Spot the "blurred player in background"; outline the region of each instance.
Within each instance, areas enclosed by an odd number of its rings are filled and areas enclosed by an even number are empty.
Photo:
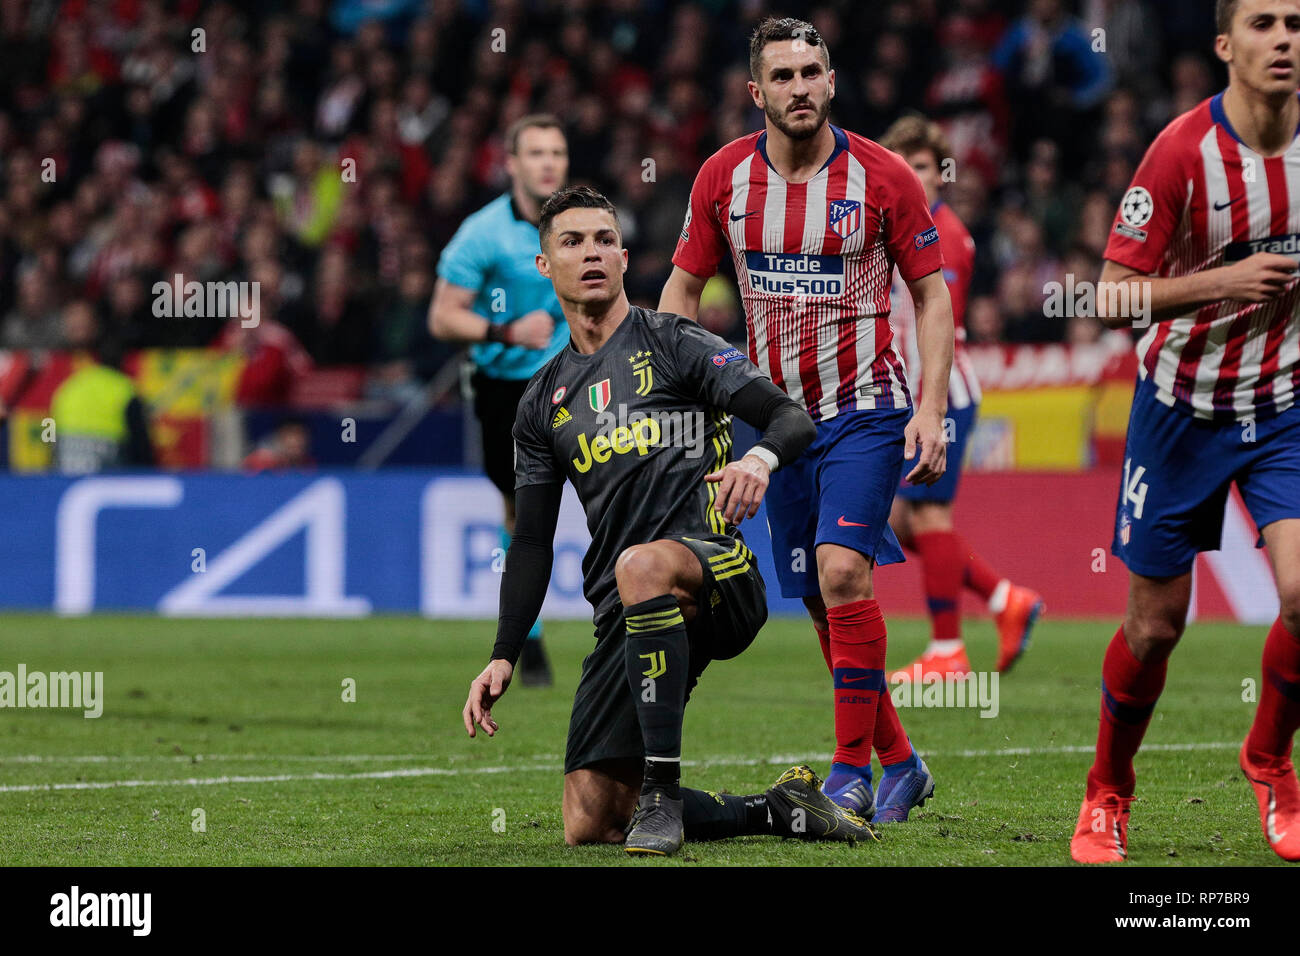
[[[503,551],[508,549],[515,522],[512,426],[519,400],[530,377],[564,346],[569,334],[550,282],[536,271],[535,257],[539,252],[537,225],[543,202],[565,182],[568,164],[567,144],[561,126],[554,117],[537,114],[518,119],[506,133],[511,190],[467,218],[442,253],[437,266],[438,279],[430,309],[430,330],[437,339],[471,343],[473,410],[480,421],[485,471],[504,499]],[[542,643],[541,619],[533,623],[520,662],[521,682],[526,686],[550,686],[552,675]]]
[[[943,162],[953,155],[940,127],[918,116],[898,119],[881,139],[881,145],[901,155],[921,180],[939,235],[944,264],[943,275],[951,297],[955,327],[954,359],[948,382],[947,424],[950,429],[946,472],[935,484],[901,484],[889,521],[901,544],[921,557],[924,589],[932,626],[931,642],[916,662],[887,676],[890,684],[931,674],[963,676],[971,670],[961,634],[960,592],[967,586],[985,600],[996,621],[999,637],[998,671],[1007,671],[1027,648],[1033,625],[1044,610],[1040,595],[1001,576],[954,531],[952,510],[966,446],[975,425],[981,393],[965,347],[964,314],[975,261],[975,243],[955,212],[940,198]],[[891,319],[909,375],[919,381],[921,365],[917,344],[913,303],[899,272],[895,269],[891,303]]]
[[[1228,88],[1173,121],[1152,144],[1121,203],[1106,251],[1101,283],[1119,283],[1124,296],[1097,295],[1100,317],[1114,328],[1132,324],[1135,316],[1153,320],[1137,347],[1139,363],[1112,549],[1131,571],[1127,613],[1103,660],[1099,737],[1070,851],[1077,862],[1120,862],[1127,856],[1127,826],[1135,785],[1133,761],[1165,682],[1167,660],[1185,628],[1196,553],[1219,548],[1227,497],[1234,481],[1266,545],[1282,604],[1265,644],[1259,704],[1238,760],[1256,795],[1267,842],[1284,859],[1300,862],[1300,791],[1291,757],[1293,735],[1300,724],[1300,407],[1300,303],[1296,254],[1300,240],[1300,0],[1218,0],[1215,51],[1228,68]]]
[[[695,181],[672,270],[658,309],[696,317],[702,288],[730,246],[745,307],[750,357],[775,383],[808,410],[819,436],[800,460],[773,477],[766,511],[782,595],[803,598],[815,625],[834,684],[836,748],[825,791],[841,804],[877,821],[901,821],[933,792],[934,779],[904,733],[885,684],[886,626],[873,592],[873,566],[904,560],[887,519],[905,461],[915,461],[907,480],[928,485],[940,479],[946,466],[943,421],[953,345],[953,325],[938,236],[923,189],[904,161],[877,144],[827,123],[835,82],[826,45],[811,23],[770,17],[755,29],[750,43],[751,97],[765,113],[765,130],[735,140],[706,160]],[[888,323],[890,279],[896,263],[917,305],[917,326],[926,382],[916,413]],[[871,752],[874,744],[884,767],[878,802],[872,792]]]
[[[756,513],[773,470],[798,458],[816,434],[809,417],[730,344],[687,319],[630,306],[622,283],[628,260],[614,206],[590,187],[567,187],[543,206],[538,269],[552,281],[568,317],[572,341],[533,378],[520,403],[515,429],[519,519],[503,580],[497,638],[489,664],[472,683],[462,717],[470,737],[478,725],[492,737],[499,729],[490,712],[509,686],[514,661],[547,590],[563,484],[571,481],[584,509],[593,541],[583,561],[584,594],[593,606],[597,643],[583,663],[566,744],[563,819],[567,843],[623,843],[630,854],[669,855],[689,840],[760,834],[854,841],[873,834],[866,821],[831,802],[808,767],[791,768],[764,794],[741,796],[682,788],[680,778],[684,706],[709,661],[735,657],[748,647],[767,618],[765,583],[736,525]],[[729,461],[731,412],[763,431],[759,442],[737,461]]]

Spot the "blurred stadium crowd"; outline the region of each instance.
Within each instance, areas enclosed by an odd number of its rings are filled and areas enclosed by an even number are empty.
[[[956,153],[948,199],[978,241],[979,259],[967,323],[973,342],[1089,342],[1100,334],[1094,319],[1045,318],[1043,285],[1068,273],[1095,279],[1115,207],[1147,145],[1163,123],[1219,89],[1220,75],[1210,53],[1212,0],[908,0],[782,5],[761,0],[262,0],[246,3],[194,0],[4,0],[0,32],[0,350],[214,346],[243,355],[239,404],[276,406],[290,394],[294,377],[320,366],[363,366],[365,396],[402,399],[456,354],[427,334],[426,316],[438,254],[465,216],[506,188],[502,133],[519,115],[548,110],[568,127],[571,180],[595,183],[618,203],[631,256],[627,287],[634,302],[653,305],[666,276],[695,171],[715,148],[763,123],[746,90],[748,33],[766,12],[808,15],[828,42],[838,82],[832,121],[874,138],[905,110],[920,110],[944,123]],[[262,322],[247,330],[236,320],[155,317],[153,285],[179,274],[187,280],[258,280]],[[744,327],[734,290],[720,280],[707,290],[702,319],[736,337]],[[340,175],[346,159],[355,160],[355,183]]]

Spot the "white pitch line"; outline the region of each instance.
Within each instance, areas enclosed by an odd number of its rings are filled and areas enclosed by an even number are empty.
[[[136,780],[8,785],[0,785],[0,793],[180,786],[201,786],[237,783],[258,783],[379,779],[410,777],[539,772],[557,773],[563,768],[557,764],[450,768],[421,767],[356,773],[324,773],[263,775],[226,775],[208,778],[188,778],[172,780]],[[991,750],[923,751],[925,757],[973,758],[1092,753],[1092,744],[1040,748],[1007,748]],[[782,765],[801,762],[807,758],[795,755],[775,755],[765,758],[723,757],[681,761],[685,767]],[[1154,744],[1144,747],[1144,751],[1168,752],[1233,749],[1241,745],[1233,742]],[[356,760],[398,758],[403,755],[334,755],[339,758]],[[228,755],[231,759],[253,758],[269,760],[293,759],[292,755],[287,756]],[[115,759],[105,755],[104,762]]]
[[[263,762],[296,761],[347,762],[422,760],[430,758],[430,753],[398,754],[259,754],[253,753],[219,754],[197,753],[192,755],[152,754],[134,755],[0,755],[0,764],[9,763],[119,763],[162,762],[198,763],[213,761],[240,761]],[[954,757],[965,758],[1090,753],[1095,749],[1093,744],[1039,747],[1015,747],[992,749],[922,750],[923,757]],[[1213,750],[1240,747],[1237,742],[1194,742],[1185,743],[1143,744],[1142,751],[1182,751]],[[777,763],[784,757],[773,757],[768,759],[735,758],[750,763]],[[559,754],[539,754],[536,760],[559,759]],[[721,757],[716,760],[706,759],[695,764],[730,761],[734,758]],[[473,771],[474,767],[466,767],[465,771]]]

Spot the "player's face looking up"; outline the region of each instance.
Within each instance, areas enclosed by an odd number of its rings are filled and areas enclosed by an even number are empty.
[[[1222,61],[1228,64],[1233,80],[1263,95],[1290,95],[1300,89],[1300,0],[1240,0],[1232,19],[1229,31],[1216,37],[1216,53]]]
[[[627,266],[627,251],[623,248],[616,220],[605,210],[592,208],[571,208],[555,216],[537,263],[539,272],[551,280],[558,298],[565,304],[598,308],[619,298],[623,288],[622,276]]]
[[[507,156],[506,165],[512,181],[517,183],[539,204],[563,185],[567,175],[568,160],[567,143],[562,131],[554,128],[531,127],[520,131],[517,153]]]
[[[905,155],[905,160],[917,174],[925,191],[928,202],[933,204],[937,198],[942,180],[938,161],[934,153],[929,148]]]
[[[817,134],[827,120],[835,86],[835,73],[826,66],[824,44],[814,46],[801,39],[772,41],[763,48],[758,82],[750,81],[748,85],[755,104],[763,109],[775,128],[792,140],[808,139]]]

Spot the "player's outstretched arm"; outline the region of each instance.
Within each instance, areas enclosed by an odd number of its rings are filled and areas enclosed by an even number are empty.
[[[491,715],[491,708],[507,689],[529,630],[542,609],[553,563],[553,540],[559,514],[563,486],[557,482],[523,485],[516,490],[516,522],[502,577],[497,635],[489,664],[471,683],[463,717],[468,736],[475,737],[475,723],[493,737],[499,728]]]
[[[1165,278],[1148,276],[1128,266],[1109,260],[1104,264],[1096,297],[1097,316],[1108,328],[1127,328],[1140,321],[1145,325],[1183,316],[1219,301],[1266,302],[1282,294],[1297,278],[1297,262],[1288,256],[1266,253],[1257,253],[1235,263],[1179,277]]]
[[[759,441],[741,458],[706,476],[705,480],[719,484],[715,498],[715,509],[734,525],[755,515],[768,487],[770,472],[797,459],[816,437],[816,427],[806,411],[768,379],[755,379],[733,394],[726,410],[763,432]]]
[[[707,280],[699,277],[675,265],[661,293],[657,311],[680,315],[697,320],[701,295]]]
[[[918,349],[923,373],[921,400],[905,430],[905,461],[918,460],[906,477],[913,484],[933,485],[946,471],[946,446],[943,421],[947,408],[947,393],[954,348],[954,324],[950,294],[940,270],[907,283],[915,305]]]

